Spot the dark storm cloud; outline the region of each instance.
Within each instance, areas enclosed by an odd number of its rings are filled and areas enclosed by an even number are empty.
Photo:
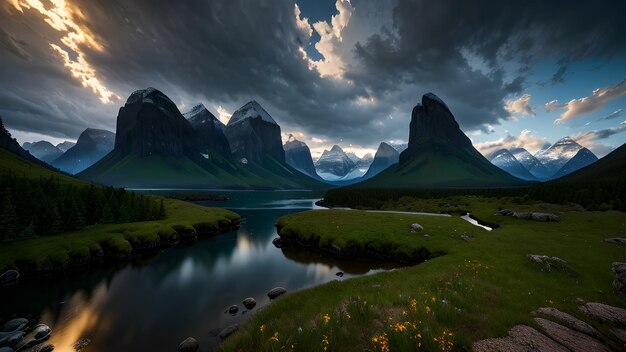
[[[434,91],[448,103],[464,128],[484,129],[509,115],[503,109],[503,100],[522,91],[526,69],[538,58],[556,55],[561,59],[572,61],[591,56],[610,56],[625,48],[620,16],[622,4],[606,5],[568,2],[559,6],[542,2],[520,3],[397,0],[391,26],[339,51],[349,53],[346,76],[352,83],[319,77],[316,71],[309,70],[299,51],[298,32],[294,16],[294,2],[290,0],[224,0],[175,2],[163,0],[81,0],[76,2],[82,13],[81,24],[89,28],[104,48],[103,52],[85,50],[86,59],[97,71],[98,77],[108,88],[121,96],[123,100],[104,105],[68,73],[57,55],[50,50],[49,42],[59,42],[59,35],[33,13],[18,14],[2,11],[0,38],[2,69],[0,73],[0,113],[11,128],[75,138],[86,127],[113,129],[118,108],[133,90],[150,86],[158,88],[178,103],[191,104],[198,100],[220,104],[232,111],[252,99],[258,99],[286,130],[297,130],[333,141],[341,139],[350,143],[373,146],[382,140],[396,138],[407,139],[411,108],[423,93]],[[375,0],[356,2],[352,23],[365,26],[370,19]],[[470,52],[475,60],[485,63],[485,70],[474,69],[463,52]],[[357,105],[358,97],[375,97],[376,104]],[[518,61],[522,65],[513,71],[505,63]]]
[[[626,11],[626,3],[611,1],[590,2],[586,1],[566,2],[542,1],[509,2],[497,1],[434,1],[400,0],[394,10],[393,27],[386,33],[373,35],[366,41],[357,43],[354,52],[360,65],[355,65],[347,76],[371,89],[375,95],[396,91],[401,83],[433,90],[443,98],[452,101],[450,105],[463,126],[471,128],[481,124],[492,123],[507,116],[501,102],[511,94],[520,93],[523,88],[524,74],[538,59],[555,58],[562,63],[593,57],[607,58],[626,51],[625,28],[622,14]],[[559,83],[566,72],[566,65],[562,64],[551,80]],[[508,69],[508,77],[502,70],[516,64],[517,70]]]

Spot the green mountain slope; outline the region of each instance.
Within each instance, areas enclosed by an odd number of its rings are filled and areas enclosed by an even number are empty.
[[[185,156],[178,157],[166,156],[154,156],[141,157],[135,154],[129,154],[123,157],[119,155],[119,151],[114,151],[78,175],[79,178],[118,187],[143,188],[187,187],[192,188],[268,189],[286,188],[291,189],[305,188],[316,189],[324,188],[324,184],[313,179],[290,167],[284,165],[270,158],[266,158],[260,163],[252,162],[246,165],[238,165],[215,156],[211,162],[207,161],[200,163]]]
[[[622,145],[607,155],[596,162],[586,167],[551,182],[553,183],[584,183],[604,181],[621,181],[626,185],[626,144]]]
[[[42,166],[38,163],[27,160],[5,149],[0,148],[0,174],[7,173],[11,173],[18,177],[23,177],[30,179],[37,180],[41,178],[48,178],[52,177],[57,179],[61,182],[67,184],[82,185],[86,185],[86,183],[74,178],[61,173],[56,172]]]

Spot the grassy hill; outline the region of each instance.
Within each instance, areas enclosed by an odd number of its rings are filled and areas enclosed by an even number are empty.
[[[81,185],[87,185],[87,183],[67,175],[45,168],[38,164],[20,157],[4,149],[0,148],[0,173],[12,173],[19,177],[23,177],[31,179],[36,179],[53,177],[57,179],[62,183],[80,186]]]
[[[211,161],[194,161],[187,157],[154,156],[142,157],[132,154],[122,157],[114,151],[78,175],[79,178],[118,187],[145,188],[183,187],[194,188],[266,189],[319,189],[325,187],[323,183],[313,179],[289,166],[282,164],[271,158],[266,158],[260,163],[251,162],[245,165],[233,163],[215,156]]]

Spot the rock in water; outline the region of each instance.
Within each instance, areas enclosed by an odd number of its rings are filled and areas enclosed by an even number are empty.
[[[199,343],[196,339],[192,337],[188,337],[183,341],[180,344],[178,348],[178,352],[194,352],[198,351],[199,347]]]
[[[51,331],[50,327],[44,324],[38,324],[34,329],[32,333],[33,333],[34,339],[38,342],[48,339],[51,333]]]
[[[28,319],[22,318],[18,318],[10,320],[6,323],[5,324],[2,329],[2,332],[6,332],[23,331],[26,326],[27,326],[29,322]]]
[[[238,312],[239,308],[237,305],[233,305],[229,307],[228,311],[231,315],[235,315]]]
[[[237,331],[238,331],[239,327],[239,324],[234,324],[227,327],[220,332],[219,336],[222,340],[225,339]]]
[[[266,157],[272,158],[282,163],[285,163],[285,153],[282,145],[281,132],[280,127],[266,111],[255,101],[251,101],[239,109],[234,113],[226,126],[224,132],[229,142],[235,160],[241,160],[244,158],[249,162],[260,162]]]
[[[616,295],[625,300],[626,300],[626,263],[618,262],[612,263],[612,271],[616,274],[613,283],[613,289]]]
[[[281,287],[275,287],[267,293],[267,294],[270,299],[274,299],[286,293],[287,291],[285,288]]]
[[[249,310],[253,309],[256,305],[257,303],[255,299],[251,297],[249,297],[243,300],[243,305]]]

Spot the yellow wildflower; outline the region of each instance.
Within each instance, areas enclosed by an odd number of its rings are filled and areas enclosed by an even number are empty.
[[[275,332],[273,335],[273,336],[270,337],[270,341],[278,342],[279,340],[279,332]]]
[[[262,333],[266,332],[265,331],[265,326],[264,324],[259,326],[259,331]]]
[[[428,305],[427,307],[426,305],[425,310],[427,314],[431,312],[431,309]]]
[[[324,323],[327,324],[330,320],[331,319],[328,313],[326,313],[323,317]]]

